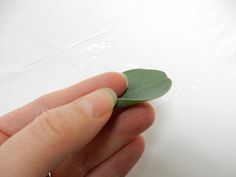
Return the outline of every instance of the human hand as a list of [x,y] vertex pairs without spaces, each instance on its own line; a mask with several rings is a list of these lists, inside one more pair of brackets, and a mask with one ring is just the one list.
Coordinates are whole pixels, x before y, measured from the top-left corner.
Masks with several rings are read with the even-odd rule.
[[[89,79],[68,88],[43,96],[28,104],[16,110],[5,115],[0,118],[0,177],[45,177],[50,170],[53,177],[124,177],[128,173],[138,160],[142,154],[144,149],[144,141],[140,134],[151,125],[154,119],[154,112],[151,106],[146,103],[122,109],[113,109],[116,99],[116,95],[119,96],[123,93],[127,85],[125,79],[121,74],[110,72]],[[102,88],[112,88],[110,89],[100,89]]]

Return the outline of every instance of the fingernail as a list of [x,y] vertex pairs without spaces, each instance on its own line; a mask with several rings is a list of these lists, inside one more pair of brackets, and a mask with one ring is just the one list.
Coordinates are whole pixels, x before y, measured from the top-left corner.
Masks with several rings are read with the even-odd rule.
[[112,89],[108,88],[104,88],[93,92],[79,99],[76,104],[78,105],[81,110],[94,118],[98,118],[102,117],[112,109],[116,103],[117,97],[115,93]]
[[128,86],[128,80],[127,76],[123,73],[121,73],[121,74],[125,81],[126,83],[127,88]]

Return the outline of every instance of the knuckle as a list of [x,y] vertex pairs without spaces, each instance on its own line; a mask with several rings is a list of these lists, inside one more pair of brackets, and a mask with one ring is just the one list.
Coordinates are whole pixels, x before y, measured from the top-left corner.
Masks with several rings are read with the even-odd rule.
[[44,113],[45,112],[49,110],[47,103],[46,105],[45,97],[47,96],[43,96],[39,97],[37,100],[36,98],[36,102],[39,106],[38,107],[40,108],[40,112]]
[[56,110],[47,110],[49,111],[45,111],[36,121],[33,127],[32,128],[33,136],[34,134],[35,138],[39,139],[44,142],[43,143],[55,145],[56,142],[61,143],[62,141],[65,142],[70,140],[71,130],[70,126],[67,120],[63,115],[63,114]]
[[63,121],[63,117],[57,112],[59,111],[45,111],[42,116],[42,124],[44,124],[45,128],[48,131],[46,132],[50,132],[54,134],[59,137],[63,137],[64,135],[64,134],[60,132],[63,132],[64,127],[60,127],[60,125],[66,125],[62,123],[59,122]]
[[31,133],[33,134],[34,138],[39,139],[44,142],[41,143],[51,144],[55,147],[55,143],[61,143],[68,144],[73,141],[78,141],[78,137],[80,133],[81,134],[86,133],[87,129],[85,130],[82,126],[87,120],[91,119],[91,117],[79,108],[73,104],[71,104],[71,105],[63,107],[47,110],[47,109],[36,119],[35,120],[31,127]]

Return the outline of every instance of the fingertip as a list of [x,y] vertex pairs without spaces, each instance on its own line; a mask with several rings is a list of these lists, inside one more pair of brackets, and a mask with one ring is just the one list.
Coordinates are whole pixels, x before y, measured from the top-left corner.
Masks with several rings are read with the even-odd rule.
[[141,104],[140,103],[141,110],[142,108],[144,112],[145,110],[146,117],[149,123],[149,126],[151,126],[154,122],[157,114],[153,107],[150,103],[145,102]]
[[100,90],[103,91],[107,94],[111,101],[112,106],[114,106],[115,105],[117,100],[117,96],[115,92],[115,91],[110,88],[104,88]]
[[128,84],[126,76],[122,73],[116,72],[108,72],[103,74],[107,75],[107,77],[111,83],[111,85],[115,85],[114,86],[112,89],[116,92],[116,94],[118,97],[122,95],[125,91],[127,88]]
[[133,141],[134,142],[132,142],[135,147],[134,150],[135,148],[136,152],[137,156],[141,156],[144,152],[145,148],[145,141],[143,136],[141,135],[137,136]]
[[[151,126],[154,123],[156,114],[154,109],[151,104],[150,104],[146,102],[132,106],[128,108],[127,107],[127,112],[132,114],[133,116],[131,117],[136,117],[136,124],[133,124],[138,126],[136,127],[141,127],[136,129],[139,131],[141,131],[138,129],[145,130]],[[137,116],[134,116],[135,115]]]
[[121,73],[122,76],[125,82],[126,88],[128,87],[128,80],[127,76],[123,73]]

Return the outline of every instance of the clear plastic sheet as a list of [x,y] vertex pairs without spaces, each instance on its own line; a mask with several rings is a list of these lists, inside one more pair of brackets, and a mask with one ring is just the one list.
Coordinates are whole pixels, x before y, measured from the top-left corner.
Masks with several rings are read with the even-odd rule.
[[146,150],[142,159],[131,173],[129,177],[210,177],[236,177],[236,111],[234,102],[236,98],[236,23],[235,0],[148,0],[83,0],[79,1],[69,0],[51,1],[43,0],[39,1],[27,0],[23,1],[9,0],[0,2],[0,115],[10,111],[48,92],[62,88],[78,82],[88,77],[107,71],[122,71],[138,67],[165,70],[173,81],[173,87],[169,94],[151,103],[157,111],[157,119],[152,128],[145,133],[146,141]]

